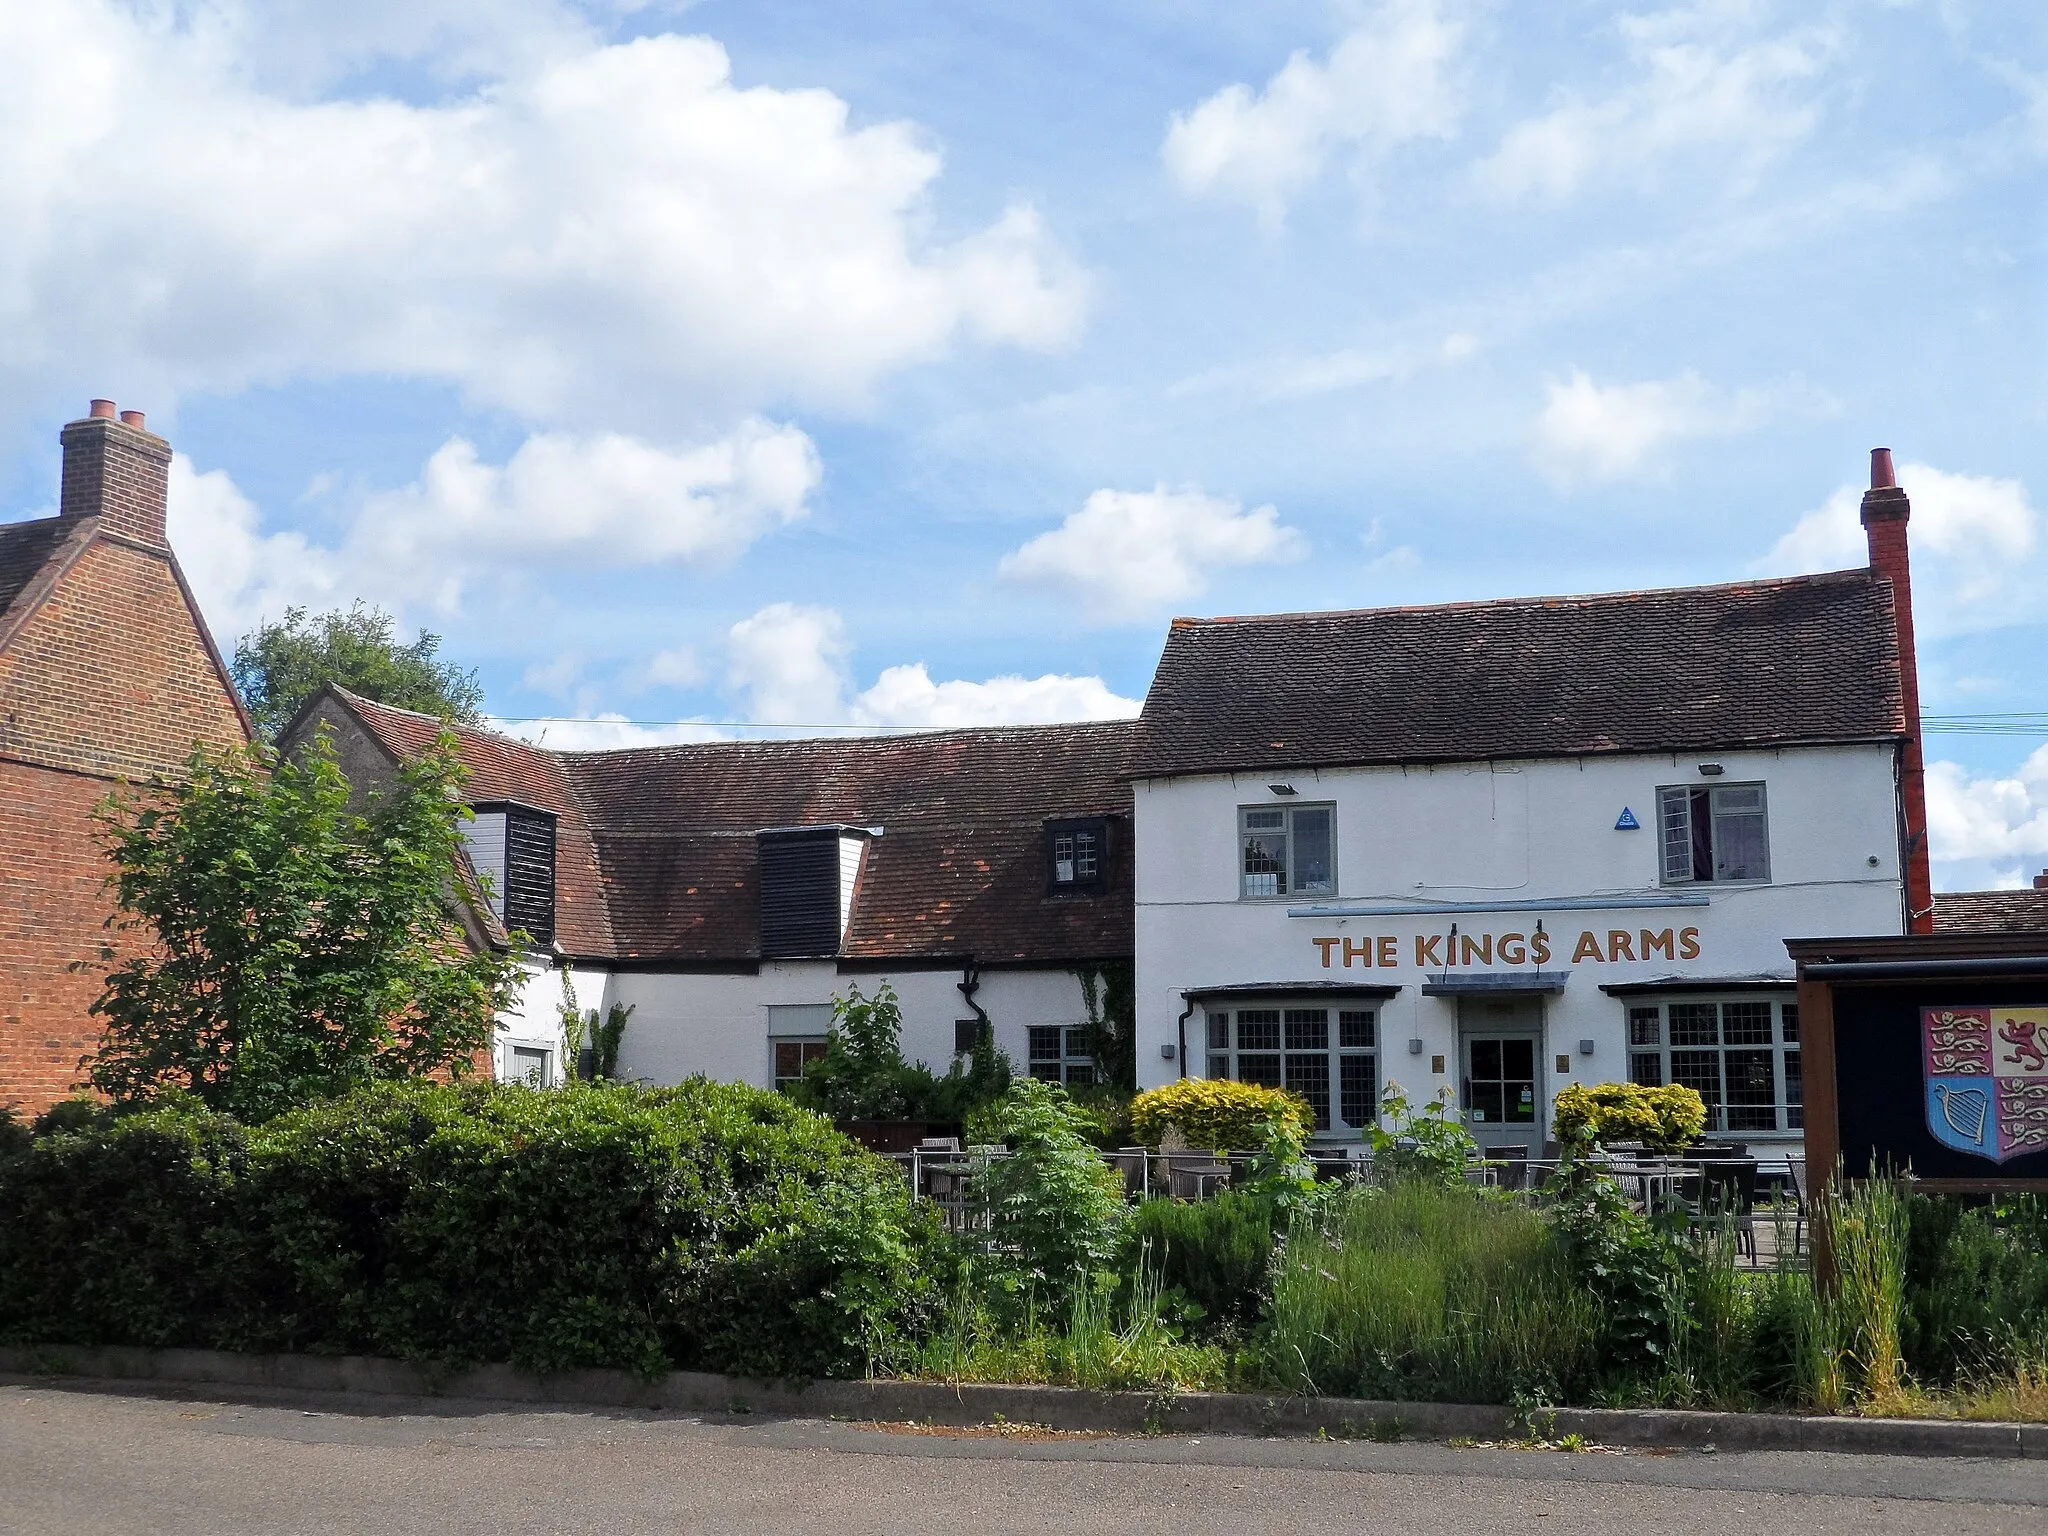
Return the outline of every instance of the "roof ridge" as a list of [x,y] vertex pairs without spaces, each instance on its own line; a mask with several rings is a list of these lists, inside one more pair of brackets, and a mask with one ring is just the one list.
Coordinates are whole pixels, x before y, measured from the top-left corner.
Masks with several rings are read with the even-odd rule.
[[1856,578],[1883,579],[1872,567],[1863,566],[1777,577],[1760,577],[1720,583],[1693,584],[1574,594],[1531,595],[1345,609],[1291,611],[1280,613],[1175,617],[1171,622],[1172,629],[1331,620],[1386,614],[1420,614],[1471,611],[1492,608],[1578,606],[1696,594],[1705,595],[1852,580]]

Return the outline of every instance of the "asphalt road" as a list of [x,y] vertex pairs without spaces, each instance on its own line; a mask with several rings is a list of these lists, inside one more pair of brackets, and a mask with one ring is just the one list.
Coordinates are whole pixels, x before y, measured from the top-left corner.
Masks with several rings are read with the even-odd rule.
[[474,1405],[425,1405],[421,1411],[343,1411],[285,1403],[257,1405],[0,1383],[0,1530],[20,1536],[50,1533],[316,1533],[327,1536],[433,1531],[437,1536],[751,1531],[993,1536],[1002,1532],[1209,1533],[1514,1533],[1518,1536],[1875,1533],[1952,1536],[2048,1532],[2048,1464],[1804,1454],[1582,1453],[1432,1445],[1034,1436],[1029,1430],[921,1431],[916,1427],[585,1412],[507,1412]]

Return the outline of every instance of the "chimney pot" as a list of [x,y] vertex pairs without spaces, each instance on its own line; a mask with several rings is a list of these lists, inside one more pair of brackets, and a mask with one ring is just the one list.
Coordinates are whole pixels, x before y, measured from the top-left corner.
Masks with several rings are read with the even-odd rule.
[[1891,450],[1887,448],[1874,448],[1871,452],[1871,489],[1896,487],[1897,482]]
[[66,424],[60,435],[63,448],[63,472],[59,506],[62,517],[97,518],[103,531],[156,547],[165,546],[168,477],[172,454],[168,444],[143,430],[144,415],[139,411],[118,413],[113,401],[93,400],[89,417]]

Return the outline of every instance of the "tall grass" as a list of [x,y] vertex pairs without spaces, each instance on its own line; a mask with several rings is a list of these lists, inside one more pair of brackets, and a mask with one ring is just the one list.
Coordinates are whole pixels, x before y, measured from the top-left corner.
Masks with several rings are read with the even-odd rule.
[[1310,1393],[1494,1401],[1532,1393],[1560,1400],[1592,1375],[1596,1365],[1600,1323],[1597,1304],[1574,1282],[1560,1244],[1539,1214],[1467,1190],[1420,1182],[1400,1182],[1384,1188],[1363,1186],[1332,1201],[1314,1222],[1297,1223],[1276,1266],[1268,1324],[1260,1339],[1259,1366],[1272,1384]]
[[1069,1289],[1062,1310],[1048,1316],[1027,1303],[1022,1319],[993,1314],[971,1280],[956,1292],[945,1324],[928,1340],[912,1366],[912,1374],[952,1382],[1020,1382],[1078,1386],[1098,1390],[1218,1389],[1231,1384],[1231,1354],[1221,1346],[1185,1341],[1165,1317],[1159,1269],[1142,1247],[1128,1284],[1120,1290],[1108,1274]]
[[1834,1312],[1835,1347],[1853,1370],[1853,1385],[1860,1399],[1877,1412],[1895,1412],[1906,1384],[1902,1337],[1905,1314],[1905,1271],[1908,1236],[1907,1207],[1899,1181],[1879,1176],[1844,1188],[1839,1169],[1822,1193],[1815,1209],[1820,1238],[1832,1252],[1835,1271],[1835,1292],[1822,1300]]

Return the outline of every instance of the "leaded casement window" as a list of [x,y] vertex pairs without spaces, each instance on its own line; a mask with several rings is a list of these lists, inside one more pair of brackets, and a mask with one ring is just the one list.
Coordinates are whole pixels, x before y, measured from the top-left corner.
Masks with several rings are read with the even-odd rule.
[[1765,787],[1762,783],[1705,786],[1672,786],[1658,789],[1661,844],[1661,879],[1668,884],[1704,882],[1766,882],[1770,879],[1769,847]]
[[1244,807],[1239,810],[1239,832],[1241,895],[1246,898],[1264,898],[1308,894],[1336,894],[1334,805],[1321,805]]
[[771,1040],[773,1060],[773,1084],[776,1091],[786,1093],[792,1089],[810,1063],[823,1059],[828,1048],[824,1036],[775,1038]]
[[1376,1123],[1378,1102],[1376,1011],[1369,1009],[1335,1009],[1319,1006],[1270,1006],[1206,1011],[1207,1076],[1289,1089],[1301,1094],[1313,1108],[1316,1131],[1358,1134]]
[[1052,895],[1100,893],[1105,887],[1109,849],[1108,818],[1049,821],[1046,825],[1048,876],[1048,893]]
[[1028,1072],[1034,1078],[1074,1086],[1086,1085],[1095,1081],[1094,1061],[1089,1045],[1087,1028],[1070,1026],[1031,1026],[1028,1030]]
[[1696,1089],[1708,1107],[1707,1130],[1717,1133],[1797,1131],[1803,1129],[1803,1086],[1797,1005],[1791,1000],[1748,997],[1740,999],[1677,999],[1628,1007],[1630,1080],[1650,1087],[1674,1082]]

